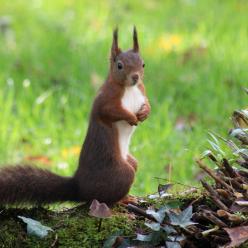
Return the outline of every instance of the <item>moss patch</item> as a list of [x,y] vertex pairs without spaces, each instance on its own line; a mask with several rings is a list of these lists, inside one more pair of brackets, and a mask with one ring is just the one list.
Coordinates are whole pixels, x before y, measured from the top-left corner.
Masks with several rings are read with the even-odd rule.
[[[111,234],[121,230],[125,236],[133,235],[133,230],[134,230],[143,224],[138,222],[140,221],[130,219],[130,217],[123,208],[120,207],[113,209],[113,217],[103,220],[100,231],[98,232],[99,219],[92,217],[88,215],[88,206],[81,206],[71,210],[60,212],[53,211],[42,208],[26,209],[2,209],[0,217],[0,246],[3,247],[69,247],[101,247],[104,240],[110,236]],[[48,226],[54,229],[54,232],[50,232],[48,236],[42,239],[26,235],[26,225],[21,220],[16,217],[20,215],[40,221],[44,225]]]

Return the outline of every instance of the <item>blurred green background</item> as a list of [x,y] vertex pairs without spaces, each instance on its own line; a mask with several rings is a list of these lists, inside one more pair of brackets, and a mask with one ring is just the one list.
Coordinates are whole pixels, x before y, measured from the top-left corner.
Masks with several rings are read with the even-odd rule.
[[223,1],[211,0],[200,1],[194,0],[140,1],[99,1],[49,0],[15,1],[0,0],[0,164],[32,163],[37,164],[63,175],[71,175],[77,166],[78,154],[86,132],[91,105],[98,88],[107,76],[109,52],[111,43],[113,26],[119,25],[120,45],[123,49],[128,49],[132,44],[132,24],[137,26],[142,54],[146,65],[145,72],[145,82],[152,107],[150,118],[138,127],[131,142],[131,151],[139,161],[139,170],[131,193],[142,194],[156,191],[157,181],[154,177],[168,178],[188,184],[196,180],[197,170],[194,160],[207,146],[207,133],[209,129],[225,136],[231,124],[229,117],[235,108],[244,107],[246,103],[246,97],[242,90],[248,79],[248,18],[248,2],[244,0]]

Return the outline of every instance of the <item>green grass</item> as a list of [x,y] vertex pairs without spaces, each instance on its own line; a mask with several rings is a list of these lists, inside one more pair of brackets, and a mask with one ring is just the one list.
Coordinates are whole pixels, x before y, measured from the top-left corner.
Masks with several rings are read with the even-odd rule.
[[[229,117],[234,109],[246,105],[246,97],[241,88],[248,83],[248,24],[247,20],[248,2],[244,0],[210,1],[183,0],[179,1],[119,1],[117,6],[114,1],[75,1],[71,0],[57,1],[24,1],[17,0],[13,3],[6,0],[0,0],[0,16],[7,16],[11,22],[8,28],[0,33],[0,165],[25,162],[29,156],[41,156],[50,160],[44,166],[63,175],[70,175],[77,166],[77,150],[82,143],[87,129],[90,107],[99,84],[104,81],[108,70],[108,59],[113,27],[118,25],[120,30],[120,44],[125,50],[131,46],[132,25],[136,24],[139,34],[141,50],[146,64],[145,73],[145,82],[152,109],[151,117],[138,127],[133,137],[131,151],[139,161],[139,170],[131,193],[142,194],[156,191],[157,181],[154,177],[168,178],[167,164],[172,164],[172,179],[186,183],[192,183],[197,170],[194,160],[207,146],[206,137],[209,130],[225,135],[230,125]],[[186,129],[182,131],[175,128],[177,120],[182,118],[191,120],[193,128],[186,121]]]

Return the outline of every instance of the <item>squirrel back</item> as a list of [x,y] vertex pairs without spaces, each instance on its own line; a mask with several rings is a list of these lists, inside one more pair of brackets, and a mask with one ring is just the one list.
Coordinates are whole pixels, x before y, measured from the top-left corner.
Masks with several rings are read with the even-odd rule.
[[134,28],[133,35],[133,48],[123,53],[118,45],[118,33],[117,28],[113,34],[113,39],[111,53],[109,73],[107,79],[99,91],[93,104],[88,130],[80,155],[78,168],[73,177],[63,177],[48,171],[28,166],[7,167],[0,170],[0,204],[25,203],[32,203],[37,204],[67,201],[90,201],[94,199],[111,205],[125,197],[128,193],[134,179],[137,166],[137,161],[129,152],[129,144],[134,130],[138,123],[143,121],[148,117],[150,110],[150,105],[145,93],[145,88],[143,83],[144,63],[139,53],[139,48],[136,28]]

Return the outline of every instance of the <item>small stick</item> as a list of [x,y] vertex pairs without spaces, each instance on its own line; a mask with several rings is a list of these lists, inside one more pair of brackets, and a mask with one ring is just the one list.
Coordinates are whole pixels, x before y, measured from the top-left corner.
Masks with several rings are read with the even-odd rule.
[[56,232],[55,237],[55,238],[53,242],[50,247],[51,248],[55,247],[57,245],[58,241],[58,236]]
[[219,226],[215,226],[214,228],[206,230],[202,232],[198,233],[196,233],[195,237],[198,239],[200,239],[207,236],[211,233],[216,231],[219,230]]
[[244,168],[248,169],[248,163],[245,161],[239,160],[235,161],[241,166]]
[[225,177],[223,178],[225,182],[229,182],[233,187],[239,190],[243,190],[243,187],[241,183],[240,185],[240,183],[236,181],[236,179],[228,177]]
[[154,179],[163,180],[173,184],[176,184],[181,185],[185,187],[192,188],[200,189],[200,188],[195,186],[189,185],[184,184],[174,180],[170,180],[165,178],[155,177],[153,177]]
[[201,196],[200,196],[192,201],[189,205],[193,205],[192,206],[198,202],[199,200],[203,198],[202,194]]
[[220,243],[224,244],[231,241],[230,240],[228,237],[222,237],[215,235],[211,235],[211,240],[212,238],[214,242],[219,243]]
[[224,210],[218,210],[217,213],[218,216],[226,219],[237,224],[237,223],[241,223],[242,221],[242,220],[239,216],[232,214],[231,214],[228,212]]
[[248,125],[247,117],[243,114],[245,113],[242,113],[242,111],[237,110],[233,112],[233,116],[231,116],[235,119],[233,120],[237,122],[233,124],[236,124],[239,128],[240,126],[239,119],[243,119],[241,120],[244,121],[245,124]]
[[197,189],[196,188],[193,188],[189,189],[179,193],[179,195],[184,196],[184,195],[188,195],[194,193],[198,192],[197,191]]
[[214,189],[208,184],[202,180],[201,181],[201,182],[204,188],[209,192],[210,196],[212,199],[220,209],[223,209],[227,211],[229,210],[227,206],[222,202],[221,201],[219,198],[218,192],[217,194],[215,190],[214,192]]
[[220,195],[226,199],[230,199],[230,197],[233,197],[228,193],[230,192],[225,191],[227,190],[221,189],[216,189],[216,192]]
[[234,202],[240,206],[243,206],[248,207],[248,201],[244,201],[240,200],[242,201],[236,201]]
[[[241,176],[246,178],[247,180],[248,178],[248,172],[241,170],[240,169],[239,173]],[[248,164],[247,163],[247,165],[248,165]],[[247,167],[248,169],[248,166]]]
[[227,225],[213,214],[211,213],[213,212],[208,211],[204,211],[201,213],[204,218],[210,221],[220,227],[227,227]]
[[232,187],[222,180],[222,179],[215,175],[213,171],[206,166],[205,166],[201,160],[196,160],[196,161],[201,169],[202,169],[217,182],[221,184],[224,187],[231,191],[233,191]]
[[126,205],[128,210],[137,214],[144,216],[144,217],[153,221],[156,221],[157,222],[155,218],[151,215],[147,214],[146,211],[142,210],[144,209],[138,208],[138,207],[131,204],[127,204],[129,205]]

